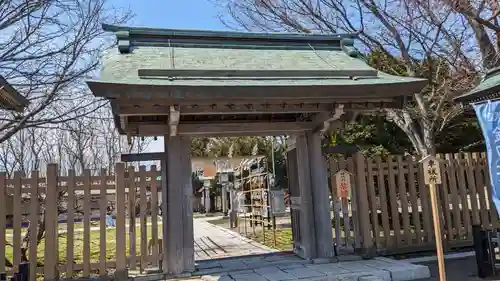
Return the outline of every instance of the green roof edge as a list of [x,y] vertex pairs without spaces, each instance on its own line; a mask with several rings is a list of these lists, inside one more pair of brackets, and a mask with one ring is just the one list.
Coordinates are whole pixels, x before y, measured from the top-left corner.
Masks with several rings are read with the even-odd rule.
[[[331,49],[342,50],[352,57],[357,57],[359,53],[354,47],[354,39],[358,38],[358,34],[315,34],[293,33],[268,33],[221,31],[177,29],[169,29],[138,27],[119,26],[106,24],[102,24],[103,30],[107,32],[114,32],[118,42],[118,48],[121,53],[129,53],[132,46],[170,46],[172,40],[183,40],[182,44],[192,47],[229,46],[233,47],[238,46],[242,46],[251,44],[255,46],[275,46],[275,44],[296,46],[299,45],[306,48]],[[284,49],[288,46],[282,46]]]
[[229,39],[245,38],[267,40],[271,39],[286,40],[295,40],[305,42],[312,40],[317,41],[328,41],[346,39],[354,39],[358,38],[358,34],[316,34],[294,33],[277,32],[273,33],[255,32],[220,31],[204,30],[178,29],[153,28],[141,27],[135,27],[119,26],[106,24],[102,24],[103,30],[109,32],[120,32],[127,31],[133,34],[168,36],[186,36],[202,38],[207,37],[219,37]]
[[[29,100],[18,92],[1,74],[0,76],[0,87],[4,87],[7,92],[14,101],[15,102],[21,107],[17,109],[19,111],[24,108],[29,104]],[[9,109],[15,109],[16,105],[12,105],[15,107]]]
[[472,103],[485,101],[494,99],[498,99],[500,96],[500,67],[489,69],[486,74],[482,80],[475,88],[468,92],[454,98],[453,101],[460,103]]

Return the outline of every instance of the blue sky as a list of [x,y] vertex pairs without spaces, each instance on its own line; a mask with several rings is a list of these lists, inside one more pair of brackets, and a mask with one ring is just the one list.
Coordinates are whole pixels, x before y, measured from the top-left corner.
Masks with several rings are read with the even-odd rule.
[[146,27],[169,28],[192,29],[228,30],[220,21],[217,16],[222,10],[214,4],[214,0],[110,0],[110,4],[116,7],[129,8],[136,14],[130,25]]
[[[210,0],[110,0],[110,4],[118,8],[128,8],[136,15],[129,24],[135,26],[161,28],[190,29],[227,30],[228,28],[216,17],[223,11]],[[159,137],[156,141],[152,141],[148,149],[151,152],[164,152],[163,142],[163,138]]]

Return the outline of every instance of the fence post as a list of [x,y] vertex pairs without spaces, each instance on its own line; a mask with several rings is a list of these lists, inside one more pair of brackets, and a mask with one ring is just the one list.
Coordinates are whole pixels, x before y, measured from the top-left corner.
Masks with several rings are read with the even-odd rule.
[[152,224],[151,228],[152,238],[152,245],[153,265],[161,267],[159,263],[159,246],[158,241],[159,243],[158,222],[158,190],[157,173],[157,169],[155,165],[152,165],[150,169],[152,174],[151,179],[151,216]]
[[56,164],[47,164],[46,187],[45,219],[46,231],[44,255],[45,260],[44,263],[44,280],[54,280],[58,278],[57,262],[58,254],[57,248],[58,236],[57,226],[58,222],[57,198],[58,192],[58,169]]
[[[5,251],[6,243],[5,239],[6,213],[6,204],[0,204],[0,260],[0,281],[6,280],[6,271],[4,259],[6,258]],[[0,174],[0,202],[7,202],[6,193],[6,175],[3,171]]]
[[76,185],[75,172],[74,170],[68,170],[67,191],[67,223],[66,221],[67,228],[66,239],[67,237],[66,256],[66,278],[70,278],[73,276],[74,264],[74,237],[75,205],[75,189]]
[[100,246],[99,269],[99,276],[107,276],[106,263],[106,253],[107,249],[106,240],[106,233],[107,229],[106,226],[107,208],[108,204],[107,195],[107,169],[101,169],[100,174],[100,192],[99,205],[100,225],[99,229],[100,235]]
[[29,241],[30,239],[29,254],[29,263],[30,261],[29,270],[29,281],[36,281],[37,275],[37,235],[40,204],[39,199],[39,176],[38,171],[32,171],[31,174],[30,199],[30,212],[29,216],[30,220],[29,228],[30,234]]
[[115,171],[116,209],[116,265],[115,278],[120,281],[128,279],[128,275],[126,267],[126,242],[125,235],[126,231],[125,226],[125,207],[126,203],[125,196],[125,167],[124,163],[117,163]]
[[22,179],[24,176],[24,172],[16,171],[14,175],[13,198],[12,211],[13,224],[12,222],[13,234],[13,273],[19,273],[19,266],[21,262],[21,226],[22,228],[21,219],[21,206],[22,202],[21,198],[22,194]]
[[83,272],[82,274],[84,278],[90,276],[91,265],[90,262],[90,216],[91,186],[92,182],[90,170],[84,170],[82,175],[83,177],[83,187],[84,191],[83,198],[83,252],[82,256],[83,264]]
[[362,240],[362,249],[364,256],[368,258],[373,256],[376,253],[373,253],[373,240],[371,232],[371,227],[370,220],[368,196],[367,190],[366,175],[366,160],[364,156],[359,152],[355,154],[355,184],[354,188],[356,189],[355,196],[356,204],[358,213],[358,217],[354,218],[358,220],[359,228]]

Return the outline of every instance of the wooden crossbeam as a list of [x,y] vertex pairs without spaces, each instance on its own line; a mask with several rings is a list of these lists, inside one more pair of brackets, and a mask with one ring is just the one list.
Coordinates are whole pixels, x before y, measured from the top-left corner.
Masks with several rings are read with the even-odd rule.
[[[177,131],[177,135],[194,136],[245,136],[249,135],[253,136],[280,135],[292,134],[309,130],[311,130],[314,124],[311,122],[278,122],[274,123],[266,122],[246,122],[244,123],[179,123]],[[134,123],[129,124],[132,134],[136,134],[142,136],[161,136],[169,133],[169,124],[139,124]]]
[[130,162],[149,161],[161,160],[165,159],[165,153],[163,152],[156,152],[154,153],[139,153],[121,154],[121,161],[124,162]]

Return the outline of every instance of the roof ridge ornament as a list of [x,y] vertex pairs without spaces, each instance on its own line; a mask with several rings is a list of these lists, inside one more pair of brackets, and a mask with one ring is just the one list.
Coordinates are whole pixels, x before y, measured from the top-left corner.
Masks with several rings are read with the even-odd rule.
[[483,78],[484,79],[480,82],[483,82],[485,80],[495,76],[500,75],[500,66],[498,67],[496,67],[488,70]]
[[341,47],[344,52],[349,56],[355,58],[357,58],[358,57],[360,53],[359,52],[354,46],[354,39],[350,38],[342,38],[340,44],[341,42]]
[[119,30],[121,31],[116,31],[115,34],[117,39],[118,49],[120,53],[125,54],[130,53],[130,32],[125,30]]

